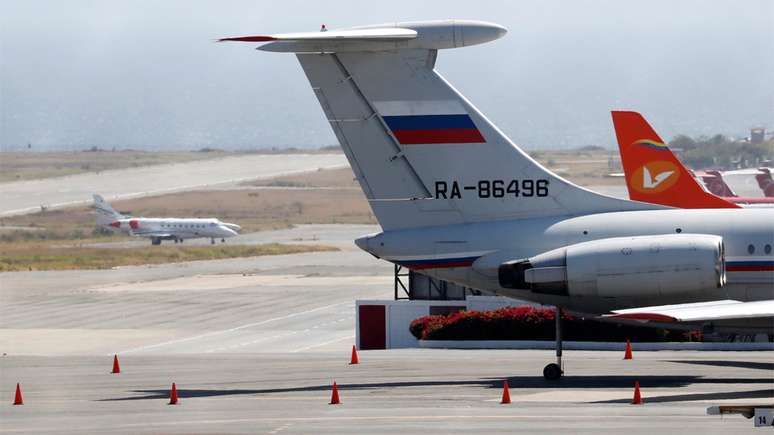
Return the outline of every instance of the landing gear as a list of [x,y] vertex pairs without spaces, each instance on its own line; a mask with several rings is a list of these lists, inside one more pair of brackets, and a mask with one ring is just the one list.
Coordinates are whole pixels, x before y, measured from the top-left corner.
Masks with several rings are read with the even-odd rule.
[[562,327],[561,317],[562,311],[557,305],[556,309],[555,320],[556,352],[557,362],[549,364],[544,368],[543,373],[545,380],[558,380],[563,376],[562,361]]
[[213,238],[211,238],[211,244],[215,244],[215,239]]
[[225,238],[222,238],[221,241],[223,243],[225,243]]
[[562,375],[562,371],[559,365],[555,363],[551,363],[544,367],[543,373],[545,380],[556,380],[560,379]]

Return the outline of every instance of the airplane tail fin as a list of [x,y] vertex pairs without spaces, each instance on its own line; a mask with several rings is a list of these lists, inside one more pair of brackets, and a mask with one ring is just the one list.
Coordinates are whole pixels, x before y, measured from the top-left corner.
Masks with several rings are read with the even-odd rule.
[[764,197],[774,197],[774,179],[772,178],[771,169],[763,167],[765,168],[759,168],[760,173],[756,175],[756,180],[760,188],[764,193]]
[[109,225],[119,219],[127,217],[118,212],[100,195],[94,193],[93,198],[94,202],[93,206],[97,216],[97,224],[102,225]]
[[605,196],[574,185],[549,171],[516,146],[435,70],[438,50],[484,43],[502,37],[507,30],[495,24],[473,21],[446,20],[387,24],[334,31],[225,38],[232,41],[269,42],[258,49],[265,51],[295,53],[332,128],[337,137],[383,230],[507,219],[655,208],[659,207]]
[[709,170],[702,172],[694,171],[694,174],[698,180],[702,181],[707,189],[716,196],[732,198],[740,196],[735,193],[725,181],[721,172],[717,170]]
[[634,200],[680,208],[738,208],[739,206],[712,194],[704,189],[685,166],[679,160],[648,123],[639,113],[627,111],[613,111],[612,116],[630,198]]

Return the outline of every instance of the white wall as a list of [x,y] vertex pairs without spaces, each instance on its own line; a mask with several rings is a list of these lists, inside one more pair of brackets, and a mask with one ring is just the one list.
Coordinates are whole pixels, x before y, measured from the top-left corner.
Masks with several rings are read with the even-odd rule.
[[[419,342],[409,331],[410,323],[417,318],[428,315],[431,307],[458,306],[464,306],[466,310],[487,311],[509,306],[518,306],[528,304],[525,302],[508,298],[492,296],[468,296],[467,300],[449,301],[423,300],[356,300],[356,316],[359,316],[359,305],[385,305],[385,318],[386,344],[387,348],[400,348],[419,347]],[[360,348],[360,320],[356,318],[356,343]]]

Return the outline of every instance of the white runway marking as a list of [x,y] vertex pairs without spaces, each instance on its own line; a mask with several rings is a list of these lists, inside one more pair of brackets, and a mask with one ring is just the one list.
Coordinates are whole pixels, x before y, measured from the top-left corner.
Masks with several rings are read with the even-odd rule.
[[140,352],[147,350],[191,341],[210,337],[221,334],[225,334],[277,321],[304,315],[344,305],[352,305],[352,302],[344,302],[340,303],[327,305],[304,311],[289,314],[257,322],[247,324],[224,330],[216,331],[198,335],[164,342],[135,348],[108,354],[109,357],[115,353],[122,354]]
[[288,428],[292,425],[291,423],[287,423],[269,432],[271,434],[275,434],[283,431]]
[[[204,350],[203,353],[213,353],[234,350],[259,343],[274,340],[280,338],[290,337],[295,335],[307,333],[317,329],[323,329],[329,326],[334,325],[342,321],[348,320],[353,321],[354,317],[351,316],[318,324],[310,329],[290,331],[272,335],[259,337],[251,340]],[[350,335],[327,342],[307,347],[312,348],[339,341],[345,338],[354,338],[354,336],[350,334]],[[290,351],[293,352],[297,352],[308,349],[306,347],[301,349]]]
[[348,334],[348,335],[324,342],[296,349],[291,352],[295,353],[304,351],[330,344],[347,339],[351,340],[355,338],[355,334]]
[[241,347],[247,346],[258,343],[264,341],[291,336],[299,333],[299,331],[291,331],[293,332],[272,335],[245,342],[227,346],[223,346],[211,349],[204,351],[206,353],[212,353],[219,352],[224,350],[235,349]]

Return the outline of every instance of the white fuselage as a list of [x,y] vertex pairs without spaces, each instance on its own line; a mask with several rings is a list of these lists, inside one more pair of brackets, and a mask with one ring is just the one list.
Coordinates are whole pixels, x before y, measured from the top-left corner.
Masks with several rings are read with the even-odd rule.
[[[774,254],[771,250],[774,243],[774,209],[753,209],[683,210],[664,210],[602,213],[571,217],[557,217],[475,223],[390,231],[364,237],[356,241],[358,246],[378,257],[420,271],[424,274],[484,291],[516,298],[557,305],[588,313],[602,313],[622,308],[725,299],[747,301],[771,299],[774,295]],[[507,289],[500,286],[496,272],[490,273],[471,267],[477,259],[492,253],[502,253],[502,261],[527,258],[554,249],[583,242],[616,237],[676,234],[716,234],[724,239],[727,282],[724,286],[697,294],[693,293],[653,297],[580,297],[539,294],[526,290]]]
[[238,235],[239,226],[222,222],[217,219],[189,218],[153,218],[131,217],[116,220],[110,223],[110,227],[130,235],[151,238],[182,240],[196,238],[228,238]]

